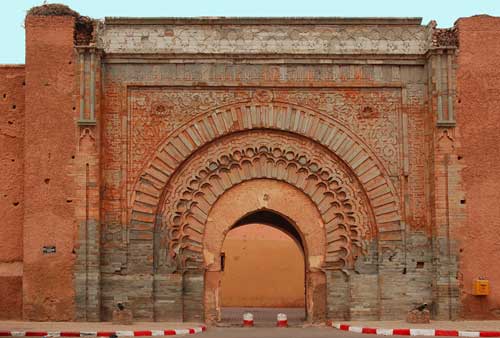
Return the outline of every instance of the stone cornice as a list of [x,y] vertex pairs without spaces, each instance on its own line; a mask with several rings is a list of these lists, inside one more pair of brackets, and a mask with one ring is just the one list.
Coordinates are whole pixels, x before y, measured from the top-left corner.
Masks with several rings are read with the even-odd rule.
[[213,17],[105,17],[105,25],[278,25],[282,26],[291,25],[385,25],[416,26],[421,25],[422,18],[418,17],[361,17],[357,18],[353,17],[217,17]]

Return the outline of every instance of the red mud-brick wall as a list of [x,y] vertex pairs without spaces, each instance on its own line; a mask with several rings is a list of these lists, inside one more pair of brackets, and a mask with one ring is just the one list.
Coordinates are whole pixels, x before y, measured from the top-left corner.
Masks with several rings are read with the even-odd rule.
[[0,252],[0,300],[0,320],[22,318],[22,274],[23,268],[22,264],[23,256],[23,146],[24,124],[25,76],[24,66],[10,65],[0,66],[0,167],[2,171],[0,178],[0,244],[2,248]]
[[[25,320],[70,320],[74,318],[74,246],[76,234],[75,207],[75,185],[73,171],[74,159],[78,137],[74,109],[75,67],[74,52],[74,16],[48,16],[28,15],[26,19],[26,99],[24,161],[25,184],[24,189],[24,246],[23,315]],[[42,252],[44,246],[56,246],[56,253],[46,254]]]
[[[461,256],[460,269],[463,282],[462,293],[463,316],[467,318],[500,318],[500,269],[498,268],[500,260],[500,66],[500,17],[475,16],[458,20],[459,42],[457,85],[457,125],[461,136],[459,154],[465,162],[466,167],[462,171],[467,215],[466,227],[461,232]],[[491,284],[491,295],[484,297],[472,296],[472,280],[481,276],[487,277]]]

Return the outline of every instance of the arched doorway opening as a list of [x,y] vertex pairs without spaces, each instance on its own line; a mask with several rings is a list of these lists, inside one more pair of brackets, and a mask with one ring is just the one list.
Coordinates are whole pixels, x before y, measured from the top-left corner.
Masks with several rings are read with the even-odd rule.
[[[324,319],[326,311],[326,280],[322,267],[325,260],[326,248],[325,227],[318,210],[310,198],[300,190],[290,184],[270,179],[254,179],[237,184],[224,192],[213,205],[208,215],[203,237],[203,255],[205,268],[204,283],[204,301],[205,321],[210,322],[220,321],[222,317],[221,289],[222,285],[221,256],[223,245],[228,233],[238,224],[245,224],[257,222],[276,224],[289,233],[295,233],[295,238],[299,238],[303,246],[305,270],[305,299],[307,320],[311,322],[317,322]],[[282,219],[272,220],[273,215],[280,215]],[[282,224],[287,222],[293,226]]]
[[306,319],[305,302],[305,262],[304,247],[300,234],[291,222],[285,217],[275,212],[268,210],[260,210],[249,214],[238,220],[227,234],[223,244],[221,255],[221,293],[222,321],[240,323],[244,312],[251,312],[258,323],[275,321],[278,313],[282,312],[286,313],[290,323],[301,322]]

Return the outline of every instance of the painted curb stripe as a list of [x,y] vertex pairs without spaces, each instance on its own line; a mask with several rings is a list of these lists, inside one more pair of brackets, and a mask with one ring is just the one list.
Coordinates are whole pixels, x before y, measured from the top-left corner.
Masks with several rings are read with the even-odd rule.
[[394,335],[405,335],[409,336],[410,334],[410,329],[394,329],[393,332]]
[[392,329],[377,328],[376,330],[376,334],[379,335],[383,335],[387,336],[392,335],[394,334]]
[[29,337],[41,337],[45,336],[54,337],[84,337],[88,336],[101,337],[108,337],[112,335],[123,336],[138,337],[176,335],[182,335],[202,333],[207,330],[206,326],[200,326],[195,328],[183,329],[155,330],[127,331],[79,331],[81,332],[73,331],[57,331],[53,332],[47,331],[0,331],[0,337],[24,336]]
[[500,331],[464,331],[454,330],[432,329],[421,329],[413,328],[415,329],[404,328],[390,329],[366,327],[354,327],[346,324],[334,323],[330,323],[331,326],[340,330],[358,333],[369,334],[383,335],[387,336],[392,335],[419,336],[447,336],[452,337],[456,336],[469,337],[500,337]]
[[26,333],[25,331],[25,336],[47,336],[48,334],[48,332],[46,331],[27,331]]
[[435,332],[435,336],[458,336],[458,331],[456,330],[442,330],[436,329]]
[[433,329],[410,329],[410,335],[413,336],[434,336],[435,334],[435,330]]
[[480,331],[480,337],[499,337],[500,335],[500,331]]
[[174,332],[175,330],[175,335],[185,335],[190,334],[190,329],[175,329]]
[[470,337],[479,337],[480,333],[479,332],[465,331],[459,331],[459,336]]

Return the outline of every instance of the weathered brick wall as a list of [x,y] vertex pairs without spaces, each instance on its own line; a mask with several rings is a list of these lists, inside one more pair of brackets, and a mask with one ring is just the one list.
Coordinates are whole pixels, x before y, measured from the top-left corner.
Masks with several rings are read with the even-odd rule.
[[[73,279],[75,239],[76,235],[74,164],[77,141],[74,96],[75,74],[74,53],[74,18],[69,16],[41,16],[29,15],[26,19],[26,97],[24,151],[24,262],[23,287],[23,318],[27,320],[71,320],[74,316],[74,292]],[[43,246],[56,246],[56,252],[52,254],[43,254]]]
[[24,66],[7,66],[0,66],[0,165],[2,172],[0,179],[0,211],[1,219],[0,241],[1,245],[0,256],[0,300],[0,319],[22,319],[22,313],[23,229],[23,153],[24,121],[25,73]]
[[[500,259],[500,252],[498,244],[500,240],[500,208],[498,202],[500,198],[500,159],[498,155],[500,151],[500,134],[498,130],[500,123],[500,70],[497,63],[500,58],[500,17],[475,16],[458,20],[459,44],[457,82],[457,121],[459,129],[460,146],[457,151],[460,161],[466,163],[462,173],[465,195],[460,203],[466,208],[467,216],[463,226],[457,230],[457,237],[460,242],[460,286],[463,316],[467,318],[500,318],[500,271],[497,263]],[[472,296],[472,280],[479,277],[489,278],[491,285],[491,294],[486,297]]]

